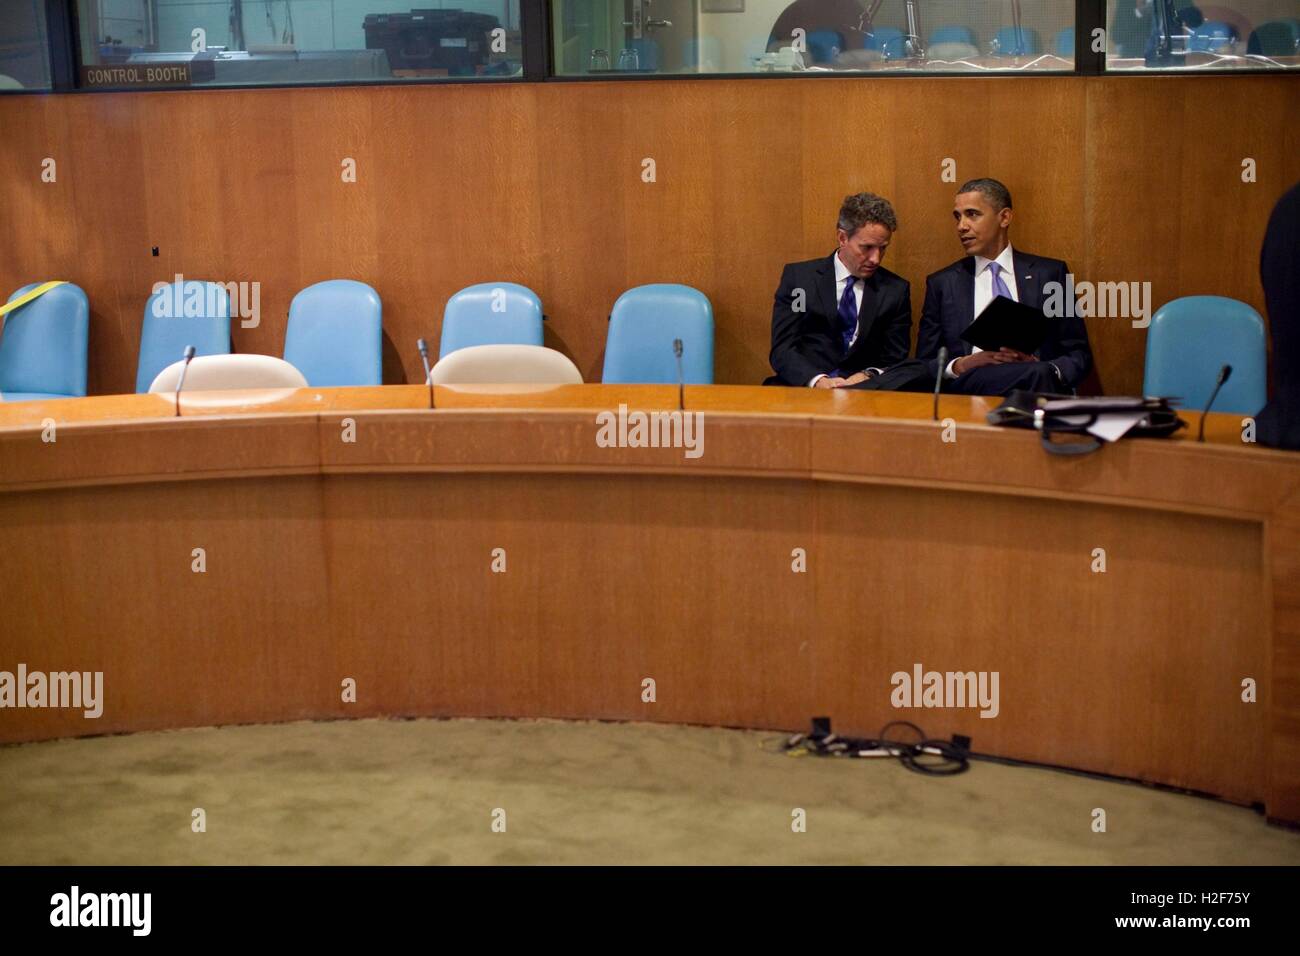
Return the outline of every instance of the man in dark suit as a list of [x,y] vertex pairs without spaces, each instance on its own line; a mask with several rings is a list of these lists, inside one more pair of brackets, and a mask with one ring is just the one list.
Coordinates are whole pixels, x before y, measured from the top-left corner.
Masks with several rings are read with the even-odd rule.
[[1269,320],[1269,329],[1272,341],[1272,368],[1273,398],[1257,417],[1257,440],[1262,444],[1283,448],[1300,450],[1300,270],[1296,267],[1300,260],[1300,182],[1279,200],[1271,214],[1261,252],[1260,273]]
[[909,282],[880,265],[898,223],[890,202],[869,192],[845,198],[837,224],[838,248],[828,256],[786,265],[774,299],[770,361],[776,373],[766,384],[827,388],[858,385],[907,358],[910,342],[911,310]]
[[945,391],[962,394],[1003,395],[1015,389],[1070,394],[1084,379],[1093,363],[1084,320],[1073,313],[1056,318],[1045,342],[1034,356],[1007,348],[984,352],[961,340],[961,334],[998,294],[1040,309],[1052,291],[1048,283],[1057,283],[1066,290],[1068,268],[1063,261],[1032,255],[1013,249],[1008,236],[1013,213],[1010,194],[1004,185],[993,179],[975,179],[961,186],[953,211],[957,232],[967,256],[928,277],[917,342],[917,358],[926,362],[931,381],[939,375],[938,351],[946,345],[950,358],[943,371]]

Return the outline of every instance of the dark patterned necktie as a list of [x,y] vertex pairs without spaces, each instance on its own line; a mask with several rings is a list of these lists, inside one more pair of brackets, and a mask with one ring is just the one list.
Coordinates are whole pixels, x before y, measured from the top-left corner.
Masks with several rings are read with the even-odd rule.
[[841,330],[844,355],[848,352],[857,327],[857,308],[854,291],[857,280],[855,276],[849,276],[838,309],[838,316],[841,322]]

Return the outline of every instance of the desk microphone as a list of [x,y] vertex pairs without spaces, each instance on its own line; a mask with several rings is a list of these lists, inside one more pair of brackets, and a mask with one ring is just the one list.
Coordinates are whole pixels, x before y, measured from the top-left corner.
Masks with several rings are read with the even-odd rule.
[[1229,380],[1232,370],[1232,365],[1225,364],[1220,369],[1215,387],[1201,414],[1198,432],[1198,442],[1204,442],[1204,430],[1206,417],[1221,388]]
[[[910,57],[925,57],[925,51],[920,33],[918,6],[915,0],[906,0],[905,6],[906,10],[907,33],[904,39],[904,54]],[[1019,0],[1013,0],[1013,14],[1019,13]],[[1016,25],[1018,29],[1019,24],[1017,19]]]
[[946,346],[941,346],[938,355],[938,373],[935,380],[933,396],[933,407],[932,420],[938,421],[938,407],[941,384],[948,357],[948,351]]
[[679,392],[679,410],[684,410],[684,379],[682,366],[683,346],[682,339],[676,337],[673,341],[673,349],[676,360],[677,381]]
[[196,348],[192,345],[187,345],[184,350],[183,357],[183,365],[175,392],[175,416],[180,418],[180,397],[189,365],[195,356],[196,352]]
[[434,387],[432,382],[431,373],[428,357],[428,351],[426,341],[422,338],[417,338],[417,345],[426,375],[426,381],[429,391],[429,408],[434,409]]

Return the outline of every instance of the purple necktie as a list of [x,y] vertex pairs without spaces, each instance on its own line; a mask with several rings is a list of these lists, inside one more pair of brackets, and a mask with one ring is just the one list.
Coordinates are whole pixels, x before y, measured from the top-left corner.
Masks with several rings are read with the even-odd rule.
[[1009,289],[1000,275],[1001,267],[997,262],[991,262],[988,268],[992,271],[992,288],[993,298],[1000,296],[1013,299]]
[[844,352],[847,356],[857,326],[857,315],[858,311],[855,299],[854,290],[857,278],[850,274],[838,307],[837,313],[842,325],[841,331]]

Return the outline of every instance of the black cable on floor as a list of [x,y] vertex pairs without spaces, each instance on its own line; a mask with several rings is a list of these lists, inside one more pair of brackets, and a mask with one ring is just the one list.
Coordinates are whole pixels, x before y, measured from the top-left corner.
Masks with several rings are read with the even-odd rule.
[[[829,718],[814,718],[811,733],[793,735],[782,744],[782,751],[791,754],[810,753],[814,755],[856,758],[881,757],[895,757],[910,771],[924,774],[945,776],[963,773],[969,769],[970,752],[958,743],[928,738],[919,726],[908,721],[893,721],[884,725],[877,738],[859,738],[843,737],[831,733]],[[898,727],[914,730],[915,740],[889,738],[889,730]]]

